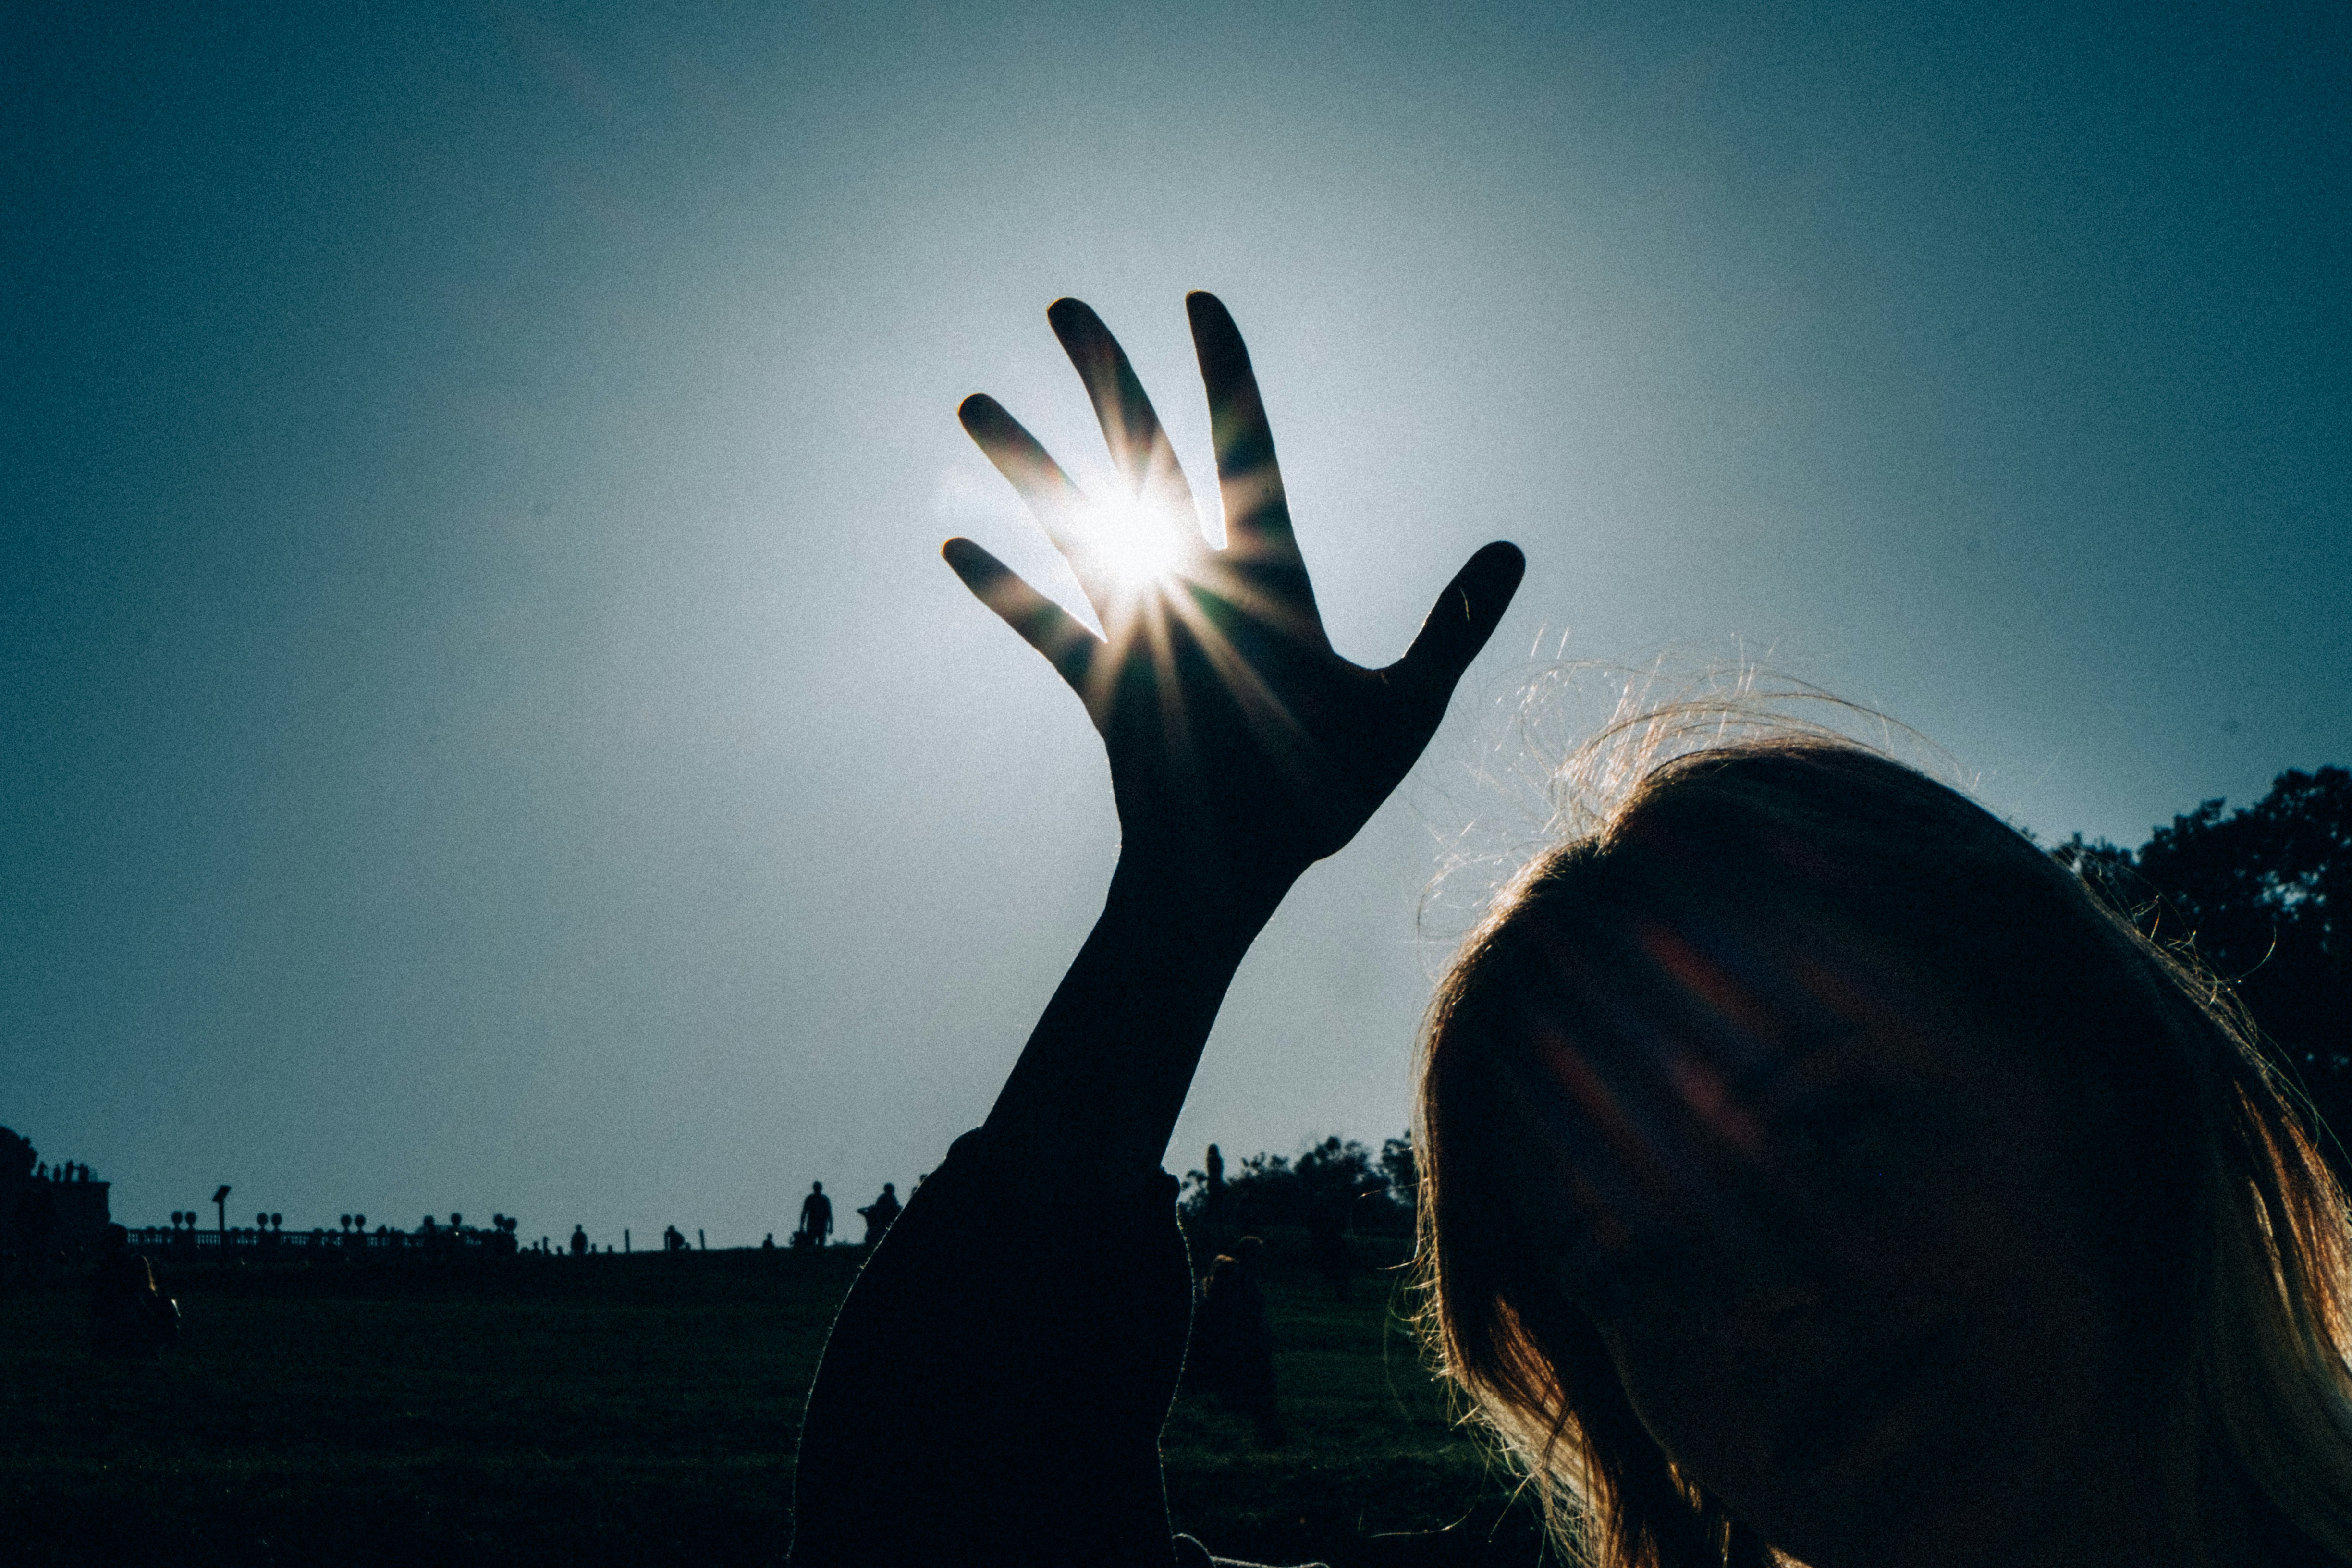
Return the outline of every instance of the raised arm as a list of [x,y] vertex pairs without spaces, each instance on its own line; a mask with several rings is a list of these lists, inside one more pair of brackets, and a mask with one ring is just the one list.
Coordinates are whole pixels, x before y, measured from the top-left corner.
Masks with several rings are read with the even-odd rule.
[[1249,944],[1305,868],[1344,846],[1402,779],[1435,730],[1455,683],[1500,619],[1524,568],[1517,547],[1495,542],[1477,552],[1445,588],[1404,657],[1382,669],[1364,669],[1332,650],[1293,531],[1271,434],[1247,352],[1228,311],[1213,295],[1194,292],[1186,301],[1209,406],[1228,544],[1207,546],[1171,447],[1123,351],[1089,307],[1057,300],[1048,317],[1087,387],[1127,493],[1098,500],[1084,496],[1024,428],[984,394],[962,405],[963,425],[1024,500],[1072,566],[1107,635],[1099,638],[969,540],[950,539],[942,553],[969,588],[1049,659],[1082,700],[1108,751],[1122,834],[1121,854],[1103,915],[1031,1037],[988,1119],[991,1140],[1048,1182],[1106,1156],[1156,1164],[1180,1110],[1222,996]]
[[1223,994],[1249,944],[1305,868],[1345,845],[1408,771],[1438,724],[1454,685],[1497,622],[1523,571],[1516,547],[1489,544],[1449,584],[1402,659],[1378,671],[1354,666],[1331,650],[1295,539],[1262,404],[1243,342],[1222,303],[1194,293],[1187,303],[1210,405],[1228,545],[1207,547],[1174,454],[1124,353],[1087,306],[1064,299],[1048,313],[1097,409],[1125,493],[1089,499],[993,399],[968,399],[961,420],[1067,557],[1106,633],[1098,637],[969,540],[950,540],[944,556],[969,587],[1049,659],[1085,703],[1108,752],[1123,842],[1104,911],[1024,1047],[982,1131],[967,1136],[911,1199],[844,1304],[809,1401],[796,1484],[796,1568],[908,1563],[1170,1564],[1156,1444],[1182,1357],[1190,1274],[1170,1211],[1175,1185],[1157,1168]]

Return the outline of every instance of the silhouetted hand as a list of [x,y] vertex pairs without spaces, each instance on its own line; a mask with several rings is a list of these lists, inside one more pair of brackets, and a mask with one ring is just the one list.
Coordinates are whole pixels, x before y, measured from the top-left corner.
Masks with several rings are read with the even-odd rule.
[[960,409],[965,428],[1017,489],[1072,567],[1108,635],[1099,638],[969,539],[950,539],[942,554],[971,591],[1045,656],[1082,699],[1108,750],[1122,833],[1122,871],[1142,863],[1156,879],[1191,889],[1211,902],[1271,906],[1307,865],[1343,847],[1402,778],[1435,731],[1455,683],[1496,626],[1525,569],[1518,549],[1498,542],[1478,551],[1444,590],[1404,657],[1382,669],[1359,668],[1331,649],[1293,532],[1270,433],[1245,348],[1229,313],[1213,295],[1193,292],[1186,302],[1208,401],[1229,543],[1222,552],[1206,545],[1174,452],[1125,354],[1092,310],[1074,299],[1055,302],[1048,318],[1086,385],[1127,494],[1103,500],[1083,495],[1040,445],[990,396],[973,395]]

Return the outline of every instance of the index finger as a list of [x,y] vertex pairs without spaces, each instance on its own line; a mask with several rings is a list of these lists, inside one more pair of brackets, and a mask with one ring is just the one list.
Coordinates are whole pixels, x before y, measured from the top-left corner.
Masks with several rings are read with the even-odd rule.
[[1132,493],[1157,511],[1187,521],[1193,516],[1193,499],[1172,447],[1127,355],[1097,313],[1081,300],[1065,297],[1048,308],[1048,321],[1084,383],[1114,461]]
[[959,405],[958,416],[965,430],[1020,495],[1059,550],[1067,556],[1079,548],[1087,498],[1036,439],[992,396],[976,393]]

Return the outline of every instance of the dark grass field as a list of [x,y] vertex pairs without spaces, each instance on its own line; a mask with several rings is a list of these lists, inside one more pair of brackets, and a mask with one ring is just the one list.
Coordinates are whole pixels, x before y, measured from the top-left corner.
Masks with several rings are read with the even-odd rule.
[[[85,1286],[14,1286],[0,1300],[0,1563],[16,1563],[416,1564],[774,1563],[788,1542],[795,1431],[826,1325],[862,1255],[843,1247],[818,1255],[747,1252],[513,1260],[444,1269],[268,1267],[163,1274],[185,1317],[186,1340],[160,1367],[100,1360],[88,1353]],[[1533,1521],[1478,1447],[1455,1429],[1391,1308],[1395,1245],[1360,1241],[1367,1270],[1343,1306],[1297,1262],[1302,1245],[1276,1234],[1268,1281],[1287,1442],[1256,1449],[1244,1419],[1187,1395],[1173,1413],[1163,1445],[1173,1521],[1222,1553],[1284,1563],[1530,1565],[1542,1559]]]

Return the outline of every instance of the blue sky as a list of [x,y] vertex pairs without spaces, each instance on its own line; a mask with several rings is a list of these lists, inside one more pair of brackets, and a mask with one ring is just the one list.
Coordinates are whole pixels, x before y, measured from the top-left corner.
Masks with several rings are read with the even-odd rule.
[[2204,797],[2252,798],[2283,768],[2352,759],[2344,12],[2328,6],[1536,5],[573,5],[137,8],[16,18],[0,51],[0,1120],[115,1180],[118,1215],[155,1219],[223,1183],[293,1223],[514,1212],[529,1235],[707,1227],[715,1245],[785,1228],[810,1179],[856,1202],[915,1176],[980,1115],[1094,911],[1115,847],[1105,773],[1076,700],[936,562],[940,538],[968,531],[1053,590],[1072,585],[952,416],[965,393],[992,392],[1083,475],[1101,455],[1043,308],[1076,293],[1121,333],[1196,478],[1209,471],[1181,293],[1216,289],[1251,339],[1318,595],[1343,652],[1384,663],[1459,560],[1495,536],[1527,548],[1528,584],[1421,770],[1353,847],[1304,883],[1237,983],[1169,1162],[1401,1129],[1413,1025],[1475,876],[1423,894],[1456,847],[1524,843],[1538,826],[1517,699],[1559,658],[1634,666],[1757,658],[1916,726],[1993,809],[2040,832],[2129,841]]

